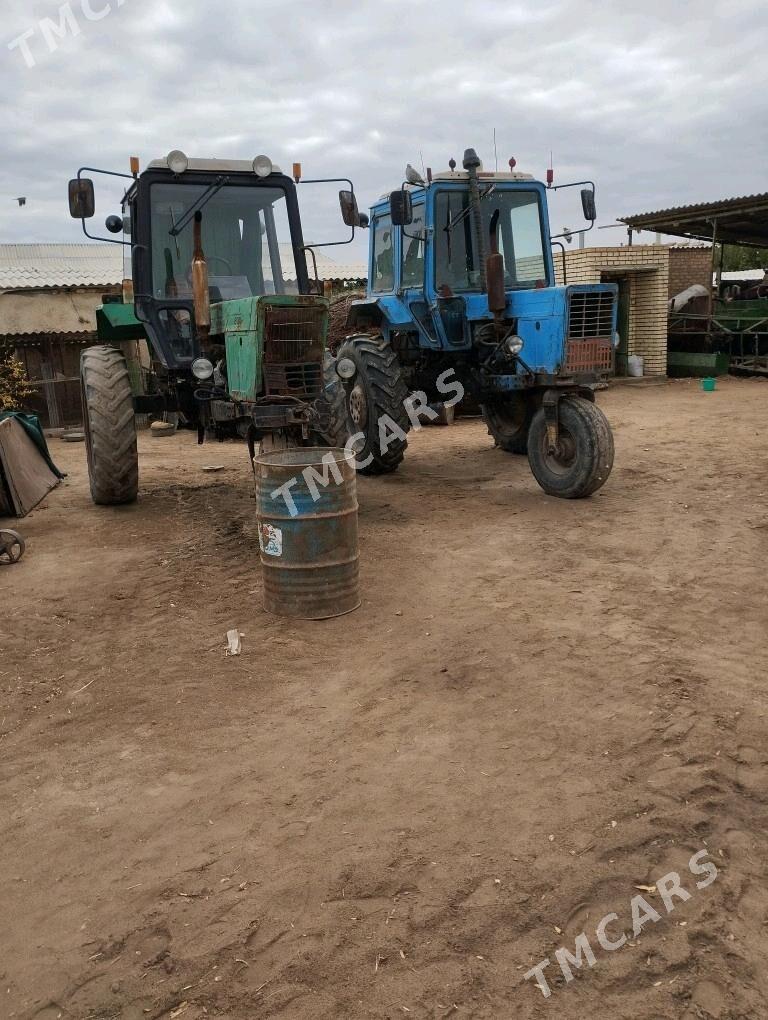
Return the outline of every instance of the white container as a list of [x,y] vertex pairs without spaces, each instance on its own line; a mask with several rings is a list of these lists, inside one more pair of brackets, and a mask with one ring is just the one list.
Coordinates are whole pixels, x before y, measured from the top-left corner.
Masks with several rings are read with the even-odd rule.
[[642,356],[630,355],[628,358],[628,376],[637,378],[644,376],[644,360]]

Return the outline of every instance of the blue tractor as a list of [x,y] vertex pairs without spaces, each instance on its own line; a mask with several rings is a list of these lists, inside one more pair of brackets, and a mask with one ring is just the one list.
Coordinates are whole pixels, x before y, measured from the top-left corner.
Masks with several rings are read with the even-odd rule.
[[[610,424],[595,403],[595,390],[603,377],[612,372],[617,335],[617,288],[614,284],[557,285],[547,210],[547,185],[515,170],[511,159],[509,172],[485,172],[473,148],[464,153],[462,171],[450,160],[450,170],[423,178],[409,166],[402,186],[372,206],[370,218],[359,212],[353,192],[339,193],[343,217],[350,226],[370,226],[368,295],[352,305],[347,325],[351,332],[338,351],[351,419],[366,441],[358,453],[365,474],[393,472],[403,459],[412,418],[405,406],[412,391],[421,391],[431,403],[443,399],[445,372],[451,370],[471,399],[479,404],[491,435],[502,451],[527,455],[534,477],[547,493],[564,498],[583,498],[601,488],[611,472],[614,450]],[[582,181],[581,202],[586,220],[595,224],[594,184]],[[396,424],[382,443],[381,420]]]

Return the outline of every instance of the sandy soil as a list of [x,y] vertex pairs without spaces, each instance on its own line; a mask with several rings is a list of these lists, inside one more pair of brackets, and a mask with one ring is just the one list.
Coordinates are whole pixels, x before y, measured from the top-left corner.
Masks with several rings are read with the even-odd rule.
[[[570,503],[543,496],[523,459],[497,452],[477,420],[423,432],[413,439],[403,469],[391,477],[359,480],[363,607],[344,619],[290,625],[262,611],[254,511],[244,447],[234,443],[197,449],[191,433],[157,441],[142,435],[142,498],[131,509],[92,508],[88,499],[83,446],[51,445],[70,478],[20,525],[29,547],[20,565],[0,569],[3,616],[0,638],[0,1015],[27,1018],[405,1018],[768,1018],[768,861],[766,563],[768,476],[765,429],[768,382],[727,379],[713,395],[688,382],[610,390],[599,399],[614,425],[618,459],[608,486],[588,502]],[[644,894],[663,916],[615,953],[600,949],[593,932],[603,914],[617,912],[612,934],[628,929],[630,898],[674,868],[692,896],[668,917],[654,888]],[[566,986],[553,954],[589,932],[597,963]],[[686,862],[705,847],[720,870],[715,883],[699,891]],[[547,1000],[524,973],[546,956],[553,995]],[[244,633],[242,657],[224,658],[225,631],[236,626]],[[215,476],[199,469],[214,462],[227,468]]]

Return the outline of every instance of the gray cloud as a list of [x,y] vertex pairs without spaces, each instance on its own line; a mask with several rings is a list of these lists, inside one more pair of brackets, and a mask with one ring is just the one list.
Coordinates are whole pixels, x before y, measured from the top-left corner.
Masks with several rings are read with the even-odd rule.
[[[147,161],[178,146],[191,154],[248,157],[264,151],[284,167],[299,159],[307,176],[352,176],[363,206],[398,184],[406,161],[441,168],[471,144],[491,164],[493,128],[498,132],[500,164],[515,154],[521,167],[542,176],[552,150],[559,180],[588,177],[597,180],[601,224],[621,215],[681,203],[765,190],[768,129],[764,41],[768,18],[761,0],[725,0],[714,10],[699,3],[622,0],[603,6],[576,0],[459,3],[392,0],[279,4],[234,0],[217,6],[202,0],[110,0],[110,14],[88,21],[81,0],[69,0],[80,32],[57,41],[56,52],[49,52],[38,23],[45,16],[59,22],[59,0],[5,0],[1,65],[3,158],[0,167],[0,237],[4,241],[80,240],[79,225],[68,218],[65,201],[66,180],[82,164],[127,170],[129,154]],[[305,192],[305,235],[311,240],[342,237],[334,190]],[[30,27],[34,68],[6,45]],[[99,218],[115,209],[119,188],[99,190]],[[572,205],[554,211],[555,224],[577,225]],[[105,11],[107,0],[85,0],[85,11]],[[599,241],[620,242],[621,231],[604,231]],[[29,198],[21,210],[12,200],[19,194]]]

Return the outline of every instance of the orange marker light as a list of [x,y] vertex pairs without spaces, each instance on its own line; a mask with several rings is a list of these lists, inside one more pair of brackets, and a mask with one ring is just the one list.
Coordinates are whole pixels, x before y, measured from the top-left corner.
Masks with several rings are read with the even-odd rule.
[[299,184],[302,174],[302,168],[301,163],[297,162],[293,162],[293,175],[295,183]]
[[138,176],[140,167],[139,158],[136,156],[130,156],[130,170],[134,177]]

